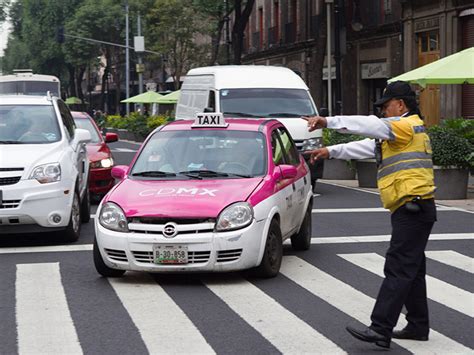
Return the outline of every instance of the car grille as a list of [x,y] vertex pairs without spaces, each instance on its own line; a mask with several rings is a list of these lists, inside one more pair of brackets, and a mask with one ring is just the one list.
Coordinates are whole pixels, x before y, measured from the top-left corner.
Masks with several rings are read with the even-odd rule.
[[17,171],[23,171],[24,169],[25,168],[14,167],[12,168],[0,168],[0,172],[4,172]]
[[105,251],[110,259],[115,261],[124,262],[128,262],[128,260],[125,251],[121,250],[107,249],[105,249]]
[[21,200],[3,200],[1,204],[0,205],[0,209],[8,209],[17,208],[20,204]]
[[[188,264],[205,263],[209,260],[211,251],[188,251]],[[153,264],[153,252],[143,251],[132,251],[132,253],[137,262],[144,263]]]
[[164,227],[168,222],[174,222],[176,225],[177,235],[186,235],[212,232],[214,229],[215,221],[211,219],[199,219],[177,220],[164,219],[142,218],[132,218],[128,225],[128,227],[131,232],[145,234],[162,234]]
[[217,262],[228,262],[235,261],[239,259],[242,253],[242,249],[234,249],[230,250],[224,250],[218,251],[217,258]]
[[6,177],[0,178],[0,186],[8,185],[12,185],[17,183],[20,180],[21,176],[16,176],[18,177]]

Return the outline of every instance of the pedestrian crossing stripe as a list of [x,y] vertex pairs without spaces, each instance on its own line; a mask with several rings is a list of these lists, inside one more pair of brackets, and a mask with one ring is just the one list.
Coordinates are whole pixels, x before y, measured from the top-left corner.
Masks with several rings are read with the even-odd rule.
[[474,260],[473,258],[451,250],[438,250],[436,251],[425,251],[426,256],[431,259],[442,263],[465,271],[469,273],[474,273]]
[[[57,353],[80,354],[88,348],[79,342],[76,329],[70,314],[58,263],[17,264],[16,287],[16,312],[18,347],[18,353]],[[335,343],[330,334],[323,335],[312,326],[277,302],[268,288],[265,292],[254,283],[234,274],[218,275],[199,275],[200,287],[206,287],[218,299],[222,301],[256,333],[261,335],[279,351],[283,353],[343,353],[351,349],[351,345]],[[148,274],[131,272],[123,278],[107,280],[138,331],[149,353],[202,353],[211,354],[216,352],[187,314],[169,294],[163,285]],[[295,283],[320,300],[357,321],[367,324],[375,300],[361,291],[331,275],[297,256],[284,256],[280,272],[285,278],[274,280],[281,283]],[[458,341],[470,343],[471,339],[455,340],[432,329],[429,342],[417,342],[393,339],[395,343],[413,353],[442,354],[471,354],[473,350]],[[354,256],[353,260],[367,258],[367,254],[339,254],[347,260]],[[435,298],[446,290],[429,287],[428,296]],[[383,257],[375,254],[368,259],[383,262]],[[406,322],[401,316],[397,329],[405,326]],[[472,293],[470,299],[459,301],[472,305]],[[211,302],[216,300],[204,299],[199,302]],[[272,280],[263,280],[258,282],[267,284]],[[101,318],[99,309],[97,319]],[[103,279],[91,277],[98,281]]]

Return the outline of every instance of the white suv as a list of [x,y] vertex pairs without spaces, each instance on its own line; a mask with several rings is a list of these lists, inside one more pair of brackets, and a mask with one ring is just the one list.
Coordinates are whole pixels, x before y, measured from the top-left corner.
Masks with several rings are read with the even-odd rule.
[[65,241],[76,241],[80,235],[81,222],[87,222],[90,218],[90,203],[88,189],[89,162],[86,154],[85,143],[90,140],[90,132],[76,128],[74,121],[68,108],[60,98],[49,96],[0,96],[0,234],[47,232],[58,231]]

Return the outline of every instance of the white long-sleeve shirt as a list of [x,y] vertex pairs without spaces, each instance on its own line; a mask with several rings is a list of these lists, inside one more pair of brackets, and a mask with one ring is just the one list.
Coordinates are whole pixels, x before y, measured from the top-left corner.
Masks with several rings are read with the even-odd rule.
[[374,115],[366,116],[353,115],[349,116],[339,116],[327,117],[327,128],[334,129],[341,133],[352,134],[356,134],[371,137],[360,141],[356,141],[343,144],[339,144],[326,147],[329,151],[330,158],[341,159],[345,160],[375,158],[375,142],[374,138],[385,140],[394,140],[395,138],[392,132],[391,126],[389,122],[393,120],[399,120],[399,117],[385,118],[381,119]]

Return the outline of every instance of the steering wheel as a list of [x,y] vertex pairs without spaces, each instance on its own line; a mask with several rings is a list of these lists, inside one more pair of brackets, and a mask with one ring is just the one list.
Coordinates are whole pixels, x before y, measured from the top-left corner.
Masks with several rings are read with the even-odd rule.
[[222,171],[228,173],[232,173],[246,175],[250,175],[250,171],[249,167],[241,163],[235,162],[227,162],[223,164]]

